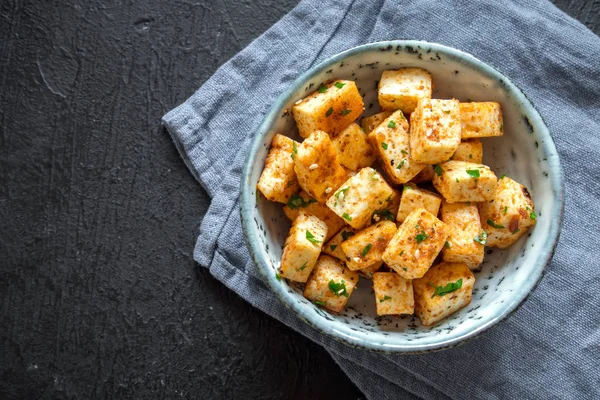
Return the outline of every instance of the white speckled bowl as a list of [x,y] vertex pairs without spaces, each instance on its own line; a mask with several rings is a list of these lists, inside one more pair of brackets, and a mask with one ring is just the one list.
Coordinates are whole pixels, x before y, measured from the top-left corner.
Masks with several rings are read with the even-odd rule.
[[[545,124],[526,96],[504,76],[492,67],[461,51],[437,44],[417,41],[390,41],[363,45],[338,54],[312,68],[294,81],[287,91],[280,96],[267,114],[254,139],[246,161],[241,184],[241,212],[244,235],[252,257],[264,275],[265,282],[297,316],[322,332],[351,345],[379,351],[415,353],[447,348],[480,334],[508,316],[526,299],[539,282],[553,254],[561,229],[563,210],[563,179],[557,151]],[[534,229],[507,250],[486,248],[485,260],[480,271],[475,273],[476,281],[471,304],[457,313],[431,327],[423,327],[416,317],[377,317],[371,281],[362,277],[344,312],[337,314],[328,312],[304,299],[300,285],[276,280],[276,270],[279,266],[283,244],[290,226],[280,204],[271,203],[257,194],[256,184],[262,171],[272,137],[277,131],[299,140],[293,118],[288,112],[295,101],[317,88],[322,82],[337,78],[355,80],[365,101],[365,116],[379,112],[377,97],[377,84],[383,70],[409,66],[425,68],[433,75],[435,98],[456,98],[463,101],[498,101],[503,105],[504,137],[484,139],[484,162],[499,175],[506,174],[529,188],[535,203],[538,220]]]

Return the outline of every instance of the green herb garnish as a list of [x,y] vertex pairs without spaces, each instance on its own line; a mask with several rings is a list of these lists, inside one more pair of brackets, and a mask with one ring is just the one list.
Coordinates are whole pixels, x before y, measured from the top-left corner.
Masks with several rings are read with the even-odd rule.
[[516,233],[520,232],[520,230],[518,227],[516,230],[512,232],[512,234],[516,234]]
[[398,165],[396,168],[397,169],[401,169],[401,168],[404,164],[406,160],[402,160]]
[[499,128],[500,132],[503,132],[503,124],[501,123]]
[[378,215],[385,220],[394,221],[394,216],[390,209],[384,209],[382,210],[377,210],[372,214],[374,215]]
[[351,110],[347,109],[343,109],[345,110],[342,110],[342,116],[345,116],[349,114],[350,112],[351,114]]
[[326,304],[323,302],[318,300],[314,302],[316,303],[315,304],[320,306],[324,306]]
[[489,219],[487,220],[487,224],[493,227],[493,228],[500,229],[504,229],[504,226],[502,225],[496,224],[493,220]]
[[370,243],[365,246],[366,247],[362,250],[361,255],[363,257],[365,257],[372,247],[372,244]]
[[487,233],[485,231],[481,231],[483,232],[478,236],[477,236],[473,239],[474,241],[484,245],[486,244],[487,237]]
[[331,292],[336,296],[342,296],[349,297],[346,286],[345,285],[345,281],[343,280],[339,283],[334,282],[336,281],[330,280],[328,284],[328,286]]
[[304,199],[300,196],[297,194],[295,194],[290,197],[290,199],[287,204],[288,207],[293,210],[298,208],[305,207],[311,204],[316,202],[316,200],[314,199],[309,199],[308,201],[304,201]]
[[293,146],[293,150],[290,156],[293,159],[295,159],[295,157],[297,154],[297,146],[295,141],[294,140]]
[[401,153],[404,155],[408,155],[408,152],[405,150],[401,150]]
[[316,239],[312,233],[310,231],[306,230],[306,239],[310,241],[311,243],[316,245],[319,243],[321,243],[321,241]]
[[390,120],[388,124],[388,128],[392,128],[392,129],[396,128],[396,124],[395,121],[391,120]]
[[420,232],[422,233],[417,234],[415,238],[416,238],[417,243],[420,243],[428,238],[427,233],[426,235],[425,231]]
[[331,116],[333,112],[333,108],[331,107],[326,111],[326,115],[325,113],[326,117],[327,117]]
[[333,85],[339,89],[343,88],[345,85],[346,84],[339,82],[337,82]]
[[451,247],[451,243],[448,241],[446,241],[444,245],[444,246],[446,249],[450,249]]
[[378,301],[380,301],[380,303],[385,301],[390,300],[393,298],[387,295],[386,295]]
[[437,295],[441,297],[442,296],[455,291],[461,288],[463,282],[462,277],[455,282],[451,282],[444,286],[437,286],[430,282],[428,284],[433,287],[435,288],[434,294],[430,297],[432,298]]
[[307,262],[306,262],[297,270],[302,271],[307,267]]
[[404,267],[401,269],[406,272],[408,270],[406,269],[408,268]]
[[399,254],[399,256],[402,256],[404,252],[404,250],[402,250]]
[[503,214],[506,215],[507,213],[508,208],[506,205],[503,210]]
[[504,174],[499,178],[502,179],[507,176]]
[[387,150],[388,148],[388,144],[384,142],[382,142],[381,145],[384,150]]
[[338,200],[340,195],[340,194],[344,194],[344,197],[347,191],[348,191],[349,187],[345,187],[347,188],[342,189],[337,192],[336,192],[335,196]]
[[480,171],[478,169],[475,169],[471,170],[466,170],[467,173],[473,178],[479,178],[480,176]]
[[434,164],[434,170],[437,175],[437,176],[441,176],[443,172],[442,168],[441,167],[441,166],[436,164],[435,166]]
[[325,93],[327,91],[327,87],[324,85],[323,85],[319,87],[318,92],[321,93]]
[[337,245],[330,245],[330,250],[333,251],[336,249]]
[[352,217],[348,214],[347,213],[343,213],[343,218],[349,221],[352,221]]
[[278,273],[276,273],[275,276],[278,281],[281,281],[281,275]]
[[449,110],[444,110],[445,113],[448,114],[452,111]]

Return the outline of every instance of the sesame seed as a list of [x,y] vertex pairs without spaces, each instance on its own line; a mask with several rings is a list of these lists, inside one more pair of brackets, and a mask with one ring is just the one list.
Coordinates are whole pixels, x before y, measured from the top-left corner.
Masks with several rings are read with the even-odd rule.
[[415,252],[415,258],[419,258],[420,256],[420,251],[418,248]]
[[326,187],[325,193],[328,194],[333,190],[331,189],[333,188],[329,187],[327,189]]
[[362,260],[358,257],[355,257],[354,256],[353,261],[358,263],[359,262]]
[[311,170],[317,169],[318,168],[318,164],[315,163],[315,164],[310,165],[309,168]]
[[373,217],[374,220],[378,222],[380,220],[380,216],[377,214],[376,213]]
[[293,104],[297,105],[300,104],[303,100],[304,99],[300,99],[298,100]]

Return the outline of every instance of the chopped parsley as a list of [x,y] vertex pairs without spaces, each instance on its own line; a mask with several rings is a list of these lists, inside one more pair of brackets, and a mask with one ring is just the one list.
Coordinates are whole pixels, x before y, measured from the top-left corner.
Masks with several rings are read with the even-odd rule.
[[530,214],[529,216],[531,220],[536,220],[537,216],[535,212],[533,210],[532,211],[530,207],[526,206],[526,208],[529,212],[530,210]]
[[473,158],[471,153],[470,155],[469,153],[469,158],[472,159]]
[[320,306],[324,306],[326,304],[323,302],[318,300],[314,302],[316,303],[315,304]]
[[330,245],[330,250],[333,251],[337,248],[337,245]]
[[503,214],[506,215],[507,213],[508,208],[506,205],[503,210]]
[[402,250],[399,254],[399,256],[402,256],[404,252],[404,250]]
[[297,270],[302,271],[307,267],[307,262],[306,262]]
[[331,292],[336,296],[342,296],[349,297],[346,286],[345,285],[345,281],[343,280],[342,279],[340,283],[336,283],[334,280],[330,280],[328,284],[328,286]]
[[341,116],[345,116],[349,114],[350,112],[351,114],[351,110],[349,109],[344,109],[341,114],[343,115]]
[[499,128],[500,132],[503,132],[503,124],[501,123]]
[[506,175],[506,174],[504,174],[499,178],[502,179],[507,176]]
[[448,114],[452,111],[449,110],[444,110],[444,113]]
[[372,244],[370,243],[365,246],[366,247],[362,250],[361,255],[363,257],[365,257],[370,250],[371,250],[372,246]]
[[451,243],[448,241],[446,241],[444,245],[445,248],[447,249],[451,248]]
[[403,192],[408,190],[412,189],[412,186],[410,185],[405,185],[407,184],[403,185]]
[[460,181],[457,177],[456,180],[457,183],[460,182]]
[[487,224],[493,227],[493,228],[500,229],[504,229],[504,226],[499,224],[496,224],[493,220],[489,219],[487,220]]
[[421,231],[421,233],[417,234],[415,238],[418,244],[419,243],[420,243],[428,238],[427,233],[426,235],[425,231]]
[[343,88],[345,85],[346,84],[339,82],[337,82],[333,85],[339,89]]
[[390,300],[393,298],[387,295],[386,295],[378,301],[380,301],[380,303],[385,301]]
[[347,213],[343,213],[343,218],[349,221],[352,221],[352,217],[348,214]]
[[437,286],[430,282],[427,283],[434,288],[436,289],[431,297],[432,298],[437,295],[441,297],[442,296],[455,291],[461,288],[463,282],[462,277],[455,282],[450,282],[444,286]]
[[278,281],[281,281],[281,275],[278,273],[276,273],[275,276]]
[[290,197],[290,199],[287,204],[288,207],[293,210],[298,208],[305,207],[313,203],[317,203],[315,199],[309,199],[308,201],[304,201],[304,199],[300,196],[297,194],[295,194]]
[[325,116],[326,114],[326,118],[327,117],[331,116],[333,112],[333,107],[330,107],[326,112]]
[[382,210],[377,210],[372,214],[374,215],[378,215],[385,220],[394,221],[394,216],[390,209],[384,209]]
[[406,269],[408,268],[404,267],[401,269],[406,272],[408,270]]
[[441,166],[436,164],[435,166],[434,164],[434,170],[437,175],[437,176],[441,176],[443,172],[442,168],[441,167]]
[[478,169],[475,169],[471,170],[466,170],[467,173],[473,178],[479,178],[480,176],[480,171]]
[[339,199],[340,194],[344,194],[345,195],[349,188],[350,187],[346,187],[346,188],[339,190],[335,195],[336,198]]
[[327,87],[324,85],[323,85],[319,87],[318,92],[321,93],[325,93],[327,91]]
[[512,232],[512,234],[516,234],[516,233],[520,232],[520,230],[518,227],[516,230]]
[[384,142],[382,142],[381,145],[384,150],[387,150],[388,148],[388,144]]
[[487,237],[487,233],[484,231],[482,231],[480,235],[477,236],[473,239],[474,241],[484,245],[486,244]]
[[391,199],[392,195],[390,194],[386,200],[389,204],[392,200]]
[[312,233],[310,231],[306,230],[306,239],[310,241],[311,243],[316,245],[319,243],[321,243],[321,241],[316,239]]
[[349,238],[355,235],[355,233],[353,232],[345,231],[343,232],[342,233],[342,237],[343,241],[345,241]]
[[401,153],[404,155],[408,155],[408,152],[405,150],[401,150]]
[[401,169],[401,168],[404,164],[406,160],[404,158],[398,165],[396,168],[397,169]]
[[388,128],[392,128],[392,129],[396,128],[396,124],[395,121],[391,120],[390,120],[388,124]]
[[295,141],[294,140],[293,146],[293,150],[290,156],[293,159],[295,159],[295,155],[296,156],[298,151],[297,150],[297,146]]

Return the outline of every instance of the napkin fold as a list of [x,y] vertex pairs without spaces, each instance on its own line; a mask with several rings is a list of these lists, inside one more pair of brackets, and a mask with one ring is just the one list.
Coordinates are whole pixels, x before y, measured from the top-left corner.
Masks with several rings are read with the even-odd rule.
[[[194,253],[195,260],[246,301],[325,347],[341,367],[369,399],[425,398],[429,399],[464,398],[600,398],[600,375],[597,368],[600,355],[600,266],[597,258],[600,248],[600,71],[600,38],[545,0],[504,1],[488,0],[473,2],[459,1],[305,0],[222,67],[190,98],[162,118],[187,166],[212,199],[201,225]],[[436,42],[461,49],[496,67],[526,93],[546,122],[559,152],[566,180],[566,201],[564,227],[555,255],[540,286],[514,315],[482,336],[454,349],[420,355],[385,355],[352,348],[319,333],[293,315],[265,286],[246,248],[241,230],[238,197],[242,167],[247,149],[263,117],[278,96],[300,73],[330,56],[351,47],[370,42],[406,38]]]

